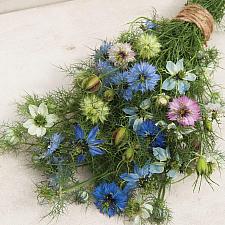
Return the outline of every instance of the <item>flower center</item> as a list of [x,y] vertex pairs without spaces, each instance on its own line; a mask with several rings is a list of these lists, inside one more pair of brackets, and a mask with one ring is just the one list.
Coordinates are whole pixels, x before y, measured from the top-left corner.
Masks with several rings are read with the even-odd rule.
[[104,201],[104,207],[108,208],[113,205],[115,204],[115,200],[112,195],[111,193],[107,195],[106,194]]
[[184,117],[185,117],[191,112],[185,107],[182,108],[178,110],[178,115],[183,118]]
[[123,60],[127,57],[127,53],[123,51],[119,51],[118,54],[118,58],[122,59]]
[[177,75],[176,79],[177,77],[177,80],[182,79],[185,77],[185,72],[184,71],[180,71]]
[[141,74],[139,75],[139,79],[141,82],[145,82],[146,77],[145,74]]
[[42,127],[46,125],[47,123],[46,118],[42,115],[38,114],[34,119],[35,125],[40,126],[38,127]]

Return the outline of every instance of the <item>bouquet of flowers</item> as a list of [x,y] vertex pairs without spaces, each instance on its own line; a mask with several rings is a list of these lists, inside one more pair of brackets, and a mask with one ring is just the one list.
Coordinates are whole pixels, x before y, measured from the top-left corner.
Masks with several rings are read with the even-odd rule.
[[[3,150],[24,151],[31,153],[32,165],[44,174],[45,179],[37,185],[37,191],[40,202],[52,204],[52,208],[49,214],[54,217],[64,211],[66,205],[71,203],[88,204],[93,202],[100,212],[110,217],[117,215],[124,216],[138,225],[155,224],[164,224],[171,220],[171,213],[166,203],[165,196],[167,187],[193,174],[197,174],[194,188],[200,189],[203,177],[211,186],[215,183],[210,177],[216,167],[220,167],[224,157],[215,147],[217,135],[213,128],[214,123],[219,124],[223,111],[224,103],[222,98],[212,82],[212,74],[218,65],[219,55],[217,49],[207,47],[206,43],[212,33],[214,21],[219,23],[224,16],[225,0],[191,0],[173,20],[140,17],[130,23],[129,30],[121,33],[114,41],[103,41],[100,47],[95,49],[89,59],[63,69],[73,78],[72,87],[68,90],[57,90],[44,96],[28,95],[22,103],[18,103],[18,113],[21,119],[17,122],[2,125],[0,146]],[[78,172],[79,167],[86,167],[92,174],[91,178],[79,181]]]

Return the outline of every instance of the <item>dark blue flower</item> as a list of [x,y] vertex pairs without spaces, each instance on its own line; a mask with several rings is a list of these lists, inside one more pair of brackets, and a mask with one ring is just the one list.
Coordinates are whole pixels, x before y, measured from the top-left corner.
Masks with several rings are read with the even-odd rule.
[[145,28],[148,30],[152,30],[156,28],[157,26],[157,24],[156,24],[150,20],[146,20],[144,24]]
[[136,63],[131,69],[129,73],[128,80],[128,82],[131,88],[136,92],[140,91],[143,93],[147,91],[151,91],[154,90],[155,87],[160,79],[160,74],[159,76],[156,72],[156,67],[155,67],[151,65],[146,62],[142,62],[140,63]]
[[153,174],[159,174],[163,172],[164,170],[164,164],[162,163],[153,163],[151,164],[147,164],[141,168],[136,165],[134,167],[134,172],[132,173],[125,173],[121,175],[120,174],[120,178],[127,182],[127,183],[124,189],[127,192],[129,192],[139,187],[143,187],[152,175]]
[[63,134],[58,133],[54,133],[56,134],[53,134],[50,140],[50,146],[49,144],[48,149],[44,156],[45,157],[51,156],[59,147],[61,143],[64,139],[65,138],[61,135]]
[[113,181],[113,183],[109,183],[103,182],[105,183],[102,183],[94,189],[93,194],[93,195],[95,199],[95,203],[96,207],[100,210],[100,212],[109,216],[110,217],[120,213],[124,211],[127,205],[128,197],[127,193],[126,193],[117,186]]
[[144,122],[140,124],[137,131],[137,135],[142,137],[145,138],[150,138],[150,146],[153,147],[159,147],[164,148],[166,143],[165,136],[163,132],[162,132],[158,126],[156,126],[154,122],[150,120],[145,120]]
[[108,58],[108,52],[111,47],[112,47],[112,43],[111,42],[103,41],[100,47],[98,47],[100,48],[95,50],[95,56],[94,54],[95,61],[103,60]]
[[127,72],[121,72],[123,73],[118,73],[114,76],[112,76],[111,80],[112,84],[120,86],[120,90],[119,91],[122,96],[126,101],[130,101],[132,99],[133,95],[132,89],[131,88],[128,84],[128,79],[129,73]]
[[100,149],[98,145],[101,145],[105,141],[96,139],[97,134],[99,131],[98,125],[97,127],[92,128],[87,137],[88,138],[85,138],[85,134],[82,128],[78,124],[74,126],[75,139],[76,143],[83,149],[89,148],[88,149],[89,151],[92,156],[100,155],[104,154],[104,151]]

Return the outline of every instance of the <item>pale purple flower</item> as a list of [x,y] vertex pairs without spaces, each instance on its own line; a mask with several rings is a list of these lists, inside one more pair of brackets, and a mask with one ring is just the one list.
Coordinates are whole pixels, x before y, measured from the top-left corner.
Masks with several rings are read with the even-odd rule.
[[182,96],[173,100],[173,101],[169,103],[169,109],[168,116],[169,120],[173,121],[177,121],[180,125],[185,126],[194,126],[195,122],[199,120],[201,118],[200,113],[200,108],[197,102],[191,99],[186,96]]

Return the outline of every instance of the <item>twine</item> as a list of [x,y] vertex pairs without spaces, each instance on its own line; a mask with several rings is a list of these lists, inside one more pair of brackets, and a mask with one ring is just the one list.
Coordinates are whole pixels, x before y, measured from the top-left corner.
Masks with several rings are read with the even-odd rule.
[[212,33],[213,32],[214,22],[213,16],[204,8],[201,5],[197,4],[191,4],[186,6],[179,12],[179,13],[176,17],[176,19],[183,21],[190,22],[196,24],[197,26],[202,32],[204,36],[206,41],[208,41],[209,40]]

